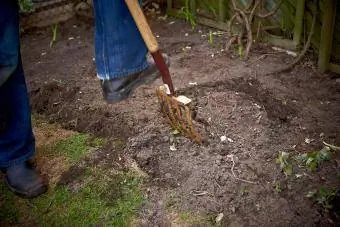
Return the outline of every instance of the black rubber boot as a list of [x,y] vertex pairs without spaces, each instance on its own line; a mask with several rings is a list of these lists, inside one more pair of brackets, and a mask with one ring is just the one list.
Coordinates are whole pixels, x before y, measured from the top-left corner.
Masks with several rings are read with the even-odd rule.
[[39,196],[47,191],[47,186],[44,182],[42,177],[40,176],[38,172],[32,164],[26,161],[25,163],[14,165],[4,170],[5,174],[5,181],[10,190],[22,197],[29,198],[33,198]]
[[[152,58],[148,59],[149,66],[146,70],[126,77],[116,79],[108,80],[101,80],[101,85],[103,93],[104,98],[109,104],[113,104],[129,98],[137,87],[144,84],[149,84],[153,82],[161,76]],[[168,67],[170,63],[168,56],[164,55],[163,56]]]

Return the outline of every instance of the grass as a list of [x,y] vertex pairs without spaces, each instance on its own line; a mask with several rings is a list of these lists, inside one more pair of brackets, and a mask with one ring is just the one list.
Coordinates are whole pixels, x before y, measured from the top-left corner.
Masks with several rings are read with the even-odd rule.
[[69,138],[57,142],[54,147],[52,147],[53,152],[58,155],[63,155],[67,156],[70,161],[74,162],[80,159],[86,155],[90,150],[91,147],[101,147],[103,143],[101,139],[97,138],[93,139],[87,134],[75,134]]
[[[97,165],[95,166],[85,166],[84,176],[80,177],[72,177],[68,183],[62,184],[51,184],[48,192],[40,197],[33,199],[23,199],[18,197],[8,190],[4,183],[0,183],[0,226],[20,225],[37,226],[90,226],[97,225],[120,226],[128,226],[131,221],[135,219],[138,209],[144,201],[142,189],[143,179],[130,171],[123,172],[105,168]],[[39,150],[37,159],[45,161],[50,159],[63,160],[67,163],[61,166],[73,167],[85,157],[90,158],[94,148],[101,148],[106,142],[104,139],[91,136],[87,134],[75,133],[65,138],[62,138],[44,146],[42,142],[38,141],[41,146]],[[54,167],[47,165],[46,173]],[[53,136],[57,136],[63,134],[58,132]]]
[[121,173],[114,177],[108,182],[98,181],[97,178],[95,182],[89,181],[80,191],[72,192],[66,185],[57,186],[44,195],[38,198],[30,200],[20,199],[6,189],[4,185],[0,183],[0,188],[4,196],[1,201],[0,206],[0,225],[9,225],[21,223],[22,224],[34,224],[40,226],[61,226],[59,225],[74,226],[103,225],[118,226],[127,226],[132,220],[143,201],[142,193],[140,189],[141,179],[129,173]]

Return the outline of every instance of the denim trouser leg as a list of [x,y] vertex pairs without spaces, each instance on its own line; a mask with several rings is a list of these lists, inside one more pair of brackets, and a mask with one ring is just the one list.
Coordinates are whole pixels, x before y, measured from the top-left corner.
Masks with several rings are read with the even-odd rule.
[[100,79],[109,79],[127,76],[142,71],[148,67],[146,59],[147,49],[145,44],[140,34],[126,5],[124,0],[94,0],[95,24],[95,56],[97,68],[97,74]]
[[32,131],[29,106],[28,95],[23,71],[20,57],[19,40],[19,33],[18,10],[17,1],[9,0],[0,0],[0,81],[4,81],[0,85],[0,168],[5,168],[11,165],[20,163],[25,161],[32,157],[35,150],[34,137]]

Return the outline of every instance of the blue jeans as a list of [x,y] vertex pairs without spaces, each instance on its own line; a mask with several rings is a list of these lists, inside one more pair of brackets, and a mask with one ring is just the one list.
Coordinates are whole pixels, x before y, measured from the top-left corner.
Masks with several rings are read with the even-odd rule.
[[147,49],[145,44],[126,5],[124,0],[94,0],[95,28],[95,58],[97,69],[97,76],[101,79],[112,79],[126,76],[145,70],[148,66],[146,59]]
[[29,159],[34,155],[35,149],[35,144],[31,124],[29,100],[20,56],[19,31],[19,23],[18,6],[15,0],[1,0],[0,3],[0,168],[6,168],[12,165],[21,163]]

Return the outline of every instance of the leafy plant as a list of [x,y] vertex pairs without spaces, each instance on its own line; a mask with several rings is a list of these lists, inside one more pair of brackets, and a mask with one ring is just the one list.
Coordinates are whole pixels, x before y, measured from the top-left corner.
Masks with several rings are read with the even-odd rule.
[[33,4],[31,0],[19,0],[19,4],[20,12],[25,13],[29,13],[34,11],[34,9]]
[[290,176],[292,173],[293,168],[291,163],[289,163],[289,154],[285,152],[281,152],[276,160],[276,163],[280,165],[281,170],[283,171],[286,176]]
[[329,147],[325,146],[324,148],[319,151],[317,151],[306,153],[301,155],[296,158],[302,165],[308,168],[311,172],[316,171],[317,167],[322,163],[331,159],[331,151]]
[[332,202],[336,196],[339,191],[340,190],[336,188],[334,189],[327,189],[323,187],[322,187],[317,190],[309,191],[306,196],[309,198],[314,199],[316,203],[322,207],[326,210],[330,210],[332,207]]
[[277,182],[275,185],[275,190],[277,193],[281,193],[283,190],[280,182]]

